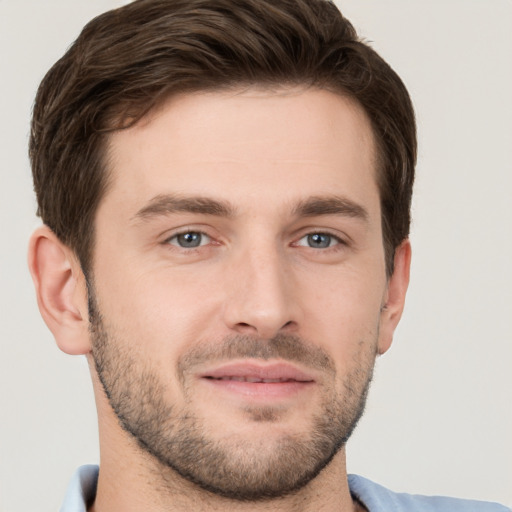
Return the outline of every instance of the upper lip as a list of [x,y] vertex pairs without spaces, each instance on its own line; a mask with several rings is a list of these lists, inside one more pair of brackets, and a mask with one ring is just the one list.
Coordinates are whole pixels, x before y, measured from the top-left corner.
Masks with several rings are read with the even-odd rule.
[[313,382],[315,379],[309,374],[289,363],[284,362],[266,363],[260,363],[252,361],[250,362],[233,362],[221,365],[211,369],[201,372],[200,377],[218,379],[233,377],[258,381],[269,380],[294,381],[301,382]]

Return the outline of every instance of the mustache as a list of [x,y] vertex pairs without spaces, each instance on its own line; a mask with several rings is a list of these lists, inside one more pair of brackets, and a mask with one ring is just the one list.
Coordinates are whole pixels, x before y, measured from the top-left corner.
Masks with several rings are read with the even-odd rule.
[[307,367],[327,373],[335,374],[335,364],[331,356],[320,347],[311,343],[296,335],[282,333],[270,339],[261,339],[253,336],[241,335],[229,336],[216,343],[209,342],[197,345],[179,358],[177,365],[178,375],[182,376],[195,367],[207,363],[237,359],[259,359],[263,360],[280,359],[301,364]]

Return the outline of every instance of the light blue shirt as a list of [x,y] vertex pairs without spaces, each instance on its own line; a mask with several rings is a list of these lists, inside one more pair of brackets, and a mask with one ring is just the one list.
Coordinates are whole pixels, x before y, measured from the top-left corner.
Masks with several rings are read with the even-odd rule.
[[[351,492],[370,512],[512,512],[512,510],[499,504],[486,502],[442,497],[431,497],[399,493],[395,493],[383,487],[357,475],[349,475],[348,479]],[[99,470],[98,466],[88,465],[79,468],[73,476],[69,486],[60,512],[86,512],[88,504],[92,502],[95,495]]]

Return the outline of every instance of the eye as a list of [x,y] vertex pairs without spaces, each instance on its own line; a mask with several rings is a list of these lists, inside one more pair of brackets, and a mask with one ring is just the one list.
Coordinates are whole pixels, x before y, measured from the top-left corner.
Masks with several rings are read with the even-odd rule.
[[187,231],[189,232],[180,233],[173,236],[167,240],[167,243],[183,248],[196,248],[207,244],[211,242],[211,240],[209,236],[203,233],[194,231]]
[[301,246],[305,246],[317,249],[325,249],[339,244],[343,242],[339,238],[327,233],[311,233],[301,238],[295,245]]

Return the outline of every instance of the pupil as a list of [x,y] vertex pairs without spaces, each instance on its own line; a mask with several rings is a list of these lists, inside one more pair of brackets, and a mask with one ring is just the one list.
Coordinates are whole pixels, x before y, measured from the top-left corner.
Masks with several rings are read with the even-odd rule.
[[178,236],[178,242],[180,246],[185,247],[198,247],[201,242],[201,234],[196,232],[192,232],[188,233],[185,233]]
[[320,248],[325,248],[329,247],[331,239],[332,238],[328,235],[319,233],[317,233],[308,236],[308,242],[311,247]]

